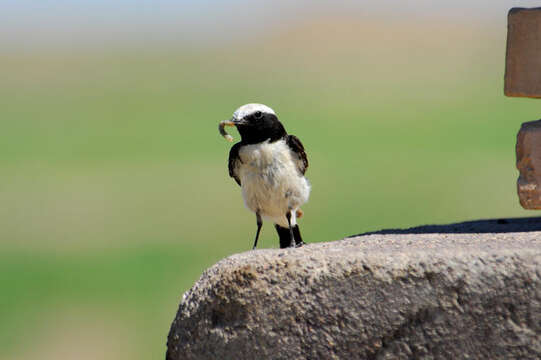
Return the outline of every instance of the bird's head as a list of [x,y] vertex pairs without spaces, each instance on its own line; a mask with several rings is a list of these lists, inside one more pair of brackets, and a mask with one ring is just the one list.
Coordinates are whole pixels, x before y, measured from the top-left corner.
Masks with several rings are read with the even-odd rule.
[[242,142],[248,144],[258,143],[270,139],[271,142],[279,139],[286,135],[286,131],[273,110],[267,106],[262,104],[246,104],[237,109],[233,114],[232,119],[221,121],[219,125],[220,134],[229,141],[233,141],[233,138],[225,130],[225,126],[235,126],[240,134]]

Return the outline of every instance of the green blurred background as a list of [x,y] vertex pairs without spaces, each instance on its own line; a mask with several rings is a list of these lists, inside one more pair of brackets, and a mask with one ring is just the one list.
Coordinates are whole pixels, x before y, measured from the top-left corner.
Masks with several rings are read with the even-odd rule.
[[[520,209],[516,194],[515,137],[521,123],[540,118],[540,101],[503,97],[506,13],[514,1],[460,1],[442,6],[419,0],[400,5],[387,1],[372,3],[331,2],[163,1],[0,2],[0,205],[0,359],[163,359],[166,336],[182,295],[206,268],[225,256],[251,249],[256,219],[243,205],[239,189],[227,172],[227,155],[231,145],[218,135],[217,124],[245,102],[262,102],[274,108],[288,131],[302,138],[311,162],[307,174],[314,188],[300,225],[307,242],[331,241],[365,231],[484,218],[536,215]],[[265,223],[259,247],[278,247],[273,227]]]

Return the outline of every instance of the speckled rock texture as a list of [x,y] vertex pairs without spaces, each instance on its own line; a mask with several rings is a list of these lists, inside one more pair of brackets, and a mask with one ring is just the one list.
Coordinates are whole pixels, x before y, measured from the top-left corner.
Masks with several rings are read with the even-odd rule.
[[264,249],[237,254],[222,260],[206,271],[192,289],[184,294],[168,337],[167,360],[194,359],[528,359],[541,359],[541,218],[491,220],[399,230],[391,230],[356,236],[339,241],[306,245],[298,249]]

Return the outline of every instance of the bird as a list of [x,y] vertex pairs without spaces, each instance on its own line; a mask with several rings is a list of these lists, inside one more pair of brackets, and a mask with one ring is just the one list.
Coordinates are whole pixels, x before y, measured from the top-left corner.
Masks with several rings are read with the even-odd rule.
[[304,175],[308,167],[308,159],[303,145],[299,138],[294,135],[288,134],[274,111],[266,105],[254,103],[250,103],[242,106],[237,109],[229,120],[224,120],[219,123],[219,133],[229,141],[233,142],[233,137],[225,131],[225,126],[235,126],[239,133],[241,140],[232,146],[229,152],[228,166],[229,174],[236,182],[240,186],[245,206],[255,214],[257,227],[253,248],[256,249],[260,232],[263,224],[263,219],[274,223],[279,239],[280,248],[297,247],[304,245],[297,221],[304,214],[299,207],[308,201],[311,189],[311,185]]

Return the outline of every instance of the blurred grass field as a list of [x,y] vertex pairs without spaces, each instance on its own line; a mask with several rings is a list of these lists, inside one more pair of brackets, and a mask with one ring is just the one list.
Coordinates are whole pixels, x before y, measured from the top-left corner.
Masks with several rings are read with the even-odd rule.
[[[255,228],[255,216],[244,209],[237,185],[228,177],[226,161],[230,145],[217,133],[217,124],[245,102],[262,102],[274,108],[288,131],[300,137],[308,151],[310,166],[307,173],[314,189],[300,226],[307,242],[331,241],[364,231],[483,218],[529,216],[517,203],[514,139],[521,123],[539,118],[539,105],[534,101],[503,97],[505,29],[499,24],[439,21],[394,21],[390,26],[376,19],[359,21],[335,18],[305,23],[275,32],[255,42],[188,51],[181,48],[119,49],[13,53],[0,56],[0,287],[0,358],[156,359],[164,356],[166,336],[182,295],[209,265],[226,256],[250,249]],[[273,226],[265,223],[259,245],[263,248],[277,247]]]

